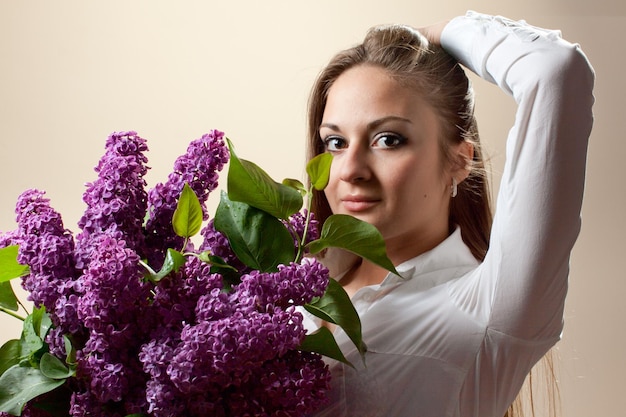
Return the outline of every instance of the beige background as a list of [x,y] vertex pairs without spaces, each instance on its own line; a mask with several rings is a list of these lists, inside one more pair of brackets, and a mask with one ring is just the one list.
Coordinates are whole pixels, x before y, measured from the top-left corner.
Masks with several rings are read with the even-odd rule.
[[[254,160],[277,179],[302,176],[306,98],[314,76],[335,51],[358,42],[368,27],[380,23],[400,22],[420,26],[461,14],[470,9],[524,19],[535,25],[561,29],[565,37],[582,45],[597,72],[595,126],[590,147],[583,230],[574,252],[564,338],[558,349],[565,417],[626,416],[623,405],[626,337],[624,332],[626,275],[620,264],[624,256],[626,227],[623,176],[625,99],[624,57],[626,33],[626,4],[609,0],[589,2],[560,0],[486,1],[320,0],[305,2],[299,0],[233,1],[116,1],[98,2],[82,1],[3,1],[0,6],[0,231],[14,229],[13,206],[19,193],[30,186],[46,190],[54,207],[63,214],[67,227],[73,230],[84,206],[81,200],[85,182],[95,179],[92,169],[100,158],[107,135],[112,131],[135,130],[150,141],[150,185],[165,179],[175,157],[184,151],[188,142],[213,128],[223,130],[235,143],[241,157]],[[495,179],[503,162],[502,140],[511,124],[514,108],[511,99],[480,80],[476,80],[479,124],[491,155]],[[0,343],[18,335],[19,322],[0,316]]]

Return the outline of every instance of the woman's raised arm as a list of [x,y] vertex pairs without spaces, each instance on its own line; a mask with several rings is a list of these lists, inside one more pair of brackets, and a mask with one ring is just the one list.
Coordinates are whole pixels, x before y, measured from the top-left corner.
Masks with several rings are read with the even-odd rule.
[[486,291],[463,291],[464,294],[479,293],[486,298],[475,304],[459,294],[458,302],[473,310],[475,305],[491,307],[482,311],[492,330],[526,340],[556,340],[560,336],[569,269],[569,256],[580,230],[580,216],[584,185],[587,144],[592,125],[592,116],[594,73],[580,47],[562,39],[560,32],[537,28],[521,22],[469,12],[466,16],[452,19],[441,32],[441,45],[465,66],[513,96],[518,105],[514,124],[507,138],[505,167],[498,196],[490,246],[486,259],[468,285],[490,289]]

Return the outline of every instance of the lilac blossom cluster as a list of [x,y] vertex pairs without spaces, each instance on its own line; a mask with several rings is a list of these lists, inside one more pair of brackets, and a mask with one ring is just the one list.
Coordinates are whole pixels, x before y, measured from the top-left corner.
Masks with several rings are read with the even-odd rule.
[[[140,412],[145,404],[145,400],[135,387],[145,384],[146,378],[137,357],[139,342],[146,339],[151,322],[148,316],[152,286],[143,279],[138,255],[128,247],[124,240],[117,239],[106,234],[100,234],[93,243],[94,250],[89,264],[82,278],[84,294],[79,301],[78,314],[88,332],[88,338],[84,346],[77,354],[78,363],[77,376],[88,383],[75,393],[90,401],[74,401],[74,415],[101,415],[102,404],[108,404],[107,414],[111,416],[117,407],[121,415]],[[115,408],[114,403],[120,404]]]
[[[64,228],[61,215],[50,206],[50,200],[46,198],[44,192],[32,189],[26,191],[19,196],[16,207],[18,229],[13,233],[13,244],[19,244],[18,262],[30,266],[30,273],[22,279],[22,286],[29,294],[29,299],[37,307],[44,306],[57,329],[56,334],[62,332],[75,334],[81,332],[82,328],[75,306],[81,291],[80,282],[73,258],[74,240],[70,231]],[[61,349],[60,340],[51,337],[52,346]]]
[[[312,212],[309,213],[306,209],[302,212],[297,212],[290,217],[288,221],[283,222],[288,228],[292,234],[296,245],[303,244],[305,245],[310,242],[318,238],[319,238],[319,223]],[[309,217],[309,224],[306,228],[307,214]]]
[[178,198],[186,182],[196,194],[203,207],[204,221],[208,218],[206,211],[205,204],[211,191],[217,187],[219,172],[228,160],[229,154],[224,142],[224,133],[213,129],[213,131],[190,143],[186,153],[180,156],[175,162],[173,170],[169,175],[166,183],[158,183],[148,194],[149,209],[149,218],[146,224],[146,242],[148,246],[150,263],[157,266],[163,261],[165,251],[169,248],[180,249],[183,243],[183,239],[175,234],[172,225],[172,217],[177,205]]
[[[54,326],[47,338],[52,355],[65,360],[64,336],[69,336],[76,349],[77,375],[66,382],[64,389],[72,391],[68,407],[70,416],[123,417],[133,413],[159,417],[192,416],[303,416],[311,413],[325,401],[331,375],[320,355],[297,350],[306,335],[302,315],[296,308],[323,294],[328,283],[328,270],[312,258],[279,267],[277,272],[261,272],[245,267],[233,253],[227,239],[207,221],[200,249],[215,254],[240,271],[240,282],[227,289],[224,277],[196,256],[187,256],[184,266],[157,282],[146,280],[140,260],[147,259],[150,265],[159,266],[168,248],[180,249],[183,242],[172,230],[172,216],[184,183],[189,184],[200,200],[207,220],[205,205],[209,193],[217,187],[218,173],[229,159],[222,132],[213,131],[190,143],[187,153],[177,159],[167,182],[145,193],[146,141],[133,132],[113,133],[107,140],[105,154],[96,168],[98,179],[88,185],[83,199],[87,205],[75,242],[72,233],[64,228],[60,215],[52,209],[43,192],[29,189],[18,198],[17,209],[18,230],[0,235],[0,247],[19,244],[19,261],[30,266],[30,274],[21,281],[36,306],[45,306]],[[304,234],[305,215],[297,213],[288,222],[293,233]],[[21,415],[38,417],[49,415],[28,403]],[[317,238],[317,223],[313,219],[304,242]]]
[[328,270],[321,264],[313,258],[305,258],[299,263],[292,263],[288,265],[279,265],[279,271],[274,273],[265,273],[257,271],[253,271],[242,277],[235,293],[239,303],[252,305],[262,310],[268,310],[275,306],[284,307],[291,305],[303,305],[310,302],[312,298],[323,295],[328,283]]
[[[172,278],[179,282],[157,288],[154,306],[162,317],[159,321],[166,324],[155,331],[150,342],[144,345],[139,356],[146,373],[151,376],[146,394],[150,414],[157,417],[182,415],[197,416],[277,415],[296,416],[309,414],[324,401],[330,378],[329,370],[319,355],[296,350],[307,333],[302,324],[303,317],[295,307],[322,295],[328,282],[328,270],[313,259],[305,259],[302,263],[281,267],[277,273],[262,273],[254,271],[244,275],[241,282],[229,293],[222,291],[221,276],[213,274],[196,259],[191,257],[182,273]],[[180,289],[168,292],[167,287]]]
[[82,231],[77,236],[76,264],[79,269],[85,267],[93,250],[94,241],[102,234],[125,240],[128,247],[141,254],[144,252],[144,235],[142,229],[142,220],[145,216],[147,208],[147,194],[145,190],[146,182],[144,177],[148,169],[146,165],[147,158],[143,153],[148,150],[146,140],[140,137],[133,131],[112,133],[108,138],[105,145],[105,153],[95,168],[99,179],[89,184],[82,198],[87,207],[78,224]]
[[[29,293],[28,298],[36,307],[45,307],[54,326],[46,337],[49,352],[62,358],[66,355],[65,344],[62,334],[72,334],[80,338],[83,330],[75,307],[81,289],[73,259],[74,240],[70,231],[64,228],[61,215],[50,206],[50,201],[41,190],[30,189],[20,195],[16,204],[16,218],[18,226],[16,230],[0,234],[0,249],[12,245],[19,245],[18,262],[29,266],[29,274],[22,278],[22,287]],[[25,404],[21,415],[25,417],[49,417],[48,413],[40,409],[35,404]],[[0,417],[11,417],[8,413],[0,412]]]

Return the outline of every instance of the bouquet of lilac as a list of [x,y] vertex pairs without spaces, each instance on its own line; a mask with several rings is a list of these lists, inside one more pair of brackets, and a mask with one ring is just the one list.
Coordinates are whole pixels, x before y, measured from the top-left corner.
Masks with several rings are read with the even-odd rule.
[[[41,190],[28,190],[19,197],[16,207],[18,229],[0,235],[0,310],[24,321],[21,338],[8,341],[0,349],[0,416],[241,416],[303,416],[311,413],[325,402],[330,376],[322,356],[347,362],[327,327],[309,335],[303,326],[302,309],[342,328],[364,355],[359,318],[345,292],[313,255],[333,246],[346,249],[394,271],[385,253],[383,239],[374,227],[348,216],[330,216],[321,229],[304,202],[314,188],[320,190],[327,185],[332,156],[323,154],[306,165],[311,185],[308,189],[297,180],[273,181],[260,167],[235,155],[232,145],[220,131],[213,131],[190,143],[187,153],[178,158],[167,181],[146,192],[146,141],[133,132],[113,133],[106,142],[106,152],[95,169],[99,178],[88,186],[83,198],[87,207],[78,225],[81,232],[72,235]],[[222,192],[215,216],[209,220],[205,203],[217,185],[218,173],[229,160],[228,192]],[[14,295],[10,280],[19,277],[35,308],[23,316],[20,309],[27,310]],[[196,248],[191,238],[200,233],[201,244]]]

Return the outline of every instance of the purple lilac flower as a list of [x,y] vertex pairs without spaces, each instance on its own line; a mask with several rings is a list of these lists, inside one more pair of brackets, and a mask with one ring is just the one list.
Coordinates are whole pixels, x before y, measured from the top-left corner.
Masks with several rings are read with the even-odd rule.
[[272,306],[303,305],[310,302],[312,298],[323,295],[328,284],[329,270],[314,258],[305,258],[299,263],[290,263],[290,265],[279,265],[279,271],[274,273],[266,273],[254,271],[241,277],[241,282],[236,288],[234,294],[240,304],[254,305],[261,309]]
[[[45,198],[43,192],[36,190],[26,190],[18,199],[16,206],[18,228],[12,242],[19,244],[18,262],[29,265],[31,273],[23,278],[22,285],[29,293],[29,299],[38,307],[44,305],[54,324],[61,327],[64,331],[76,333],[82,329],[75,310],[70,304],[80,293],[80,287],[76,280],[77,272],[75,268],[73,258],[74,242],[70,231],[64,228],[60,214],[50,207],[49,199]],[[68,300],[60,310],[57,305],[60,299]]]
[[17,237],[17,230],[13,230],[15,231],[4,232],[0,232],[0,248],[4,248],[15,244],[15,240]]
[[220,390],[216,395],[190,394],[184,395],[188,402],[185,415],[192,416],[272,416],[299,417],[311,414],[322,405],[327,402],[327,394],[331,376],[328,367],[319,355],[311,353],[292,350],[282,356],[265,362],[261,365],[252,369],[250,378],[244,383],[233,389]]
[[118,240],[107,235],[100,235],[93,244],[95,248],[90,262],[82,278],[84,295],[79,302],[79,316],[83,321],[88,329],[101,333],[110,325],[121,327],[127,324],[138,325],[137,311],[149,305],[150,286],[143,281],[142,269],[139,264],[139,257],[134,251],[127,247],[125,240]]
[[[157,329],[149,343],[144,344],[139,356],[144,370],[151,378],[147,385],[146,395],[150,413],[157,417],[184,415],[193,416],[216,415],[247,415],[234,410],[243,410],[239,395],[243,393],[257,394],[268,403],[244,400],[252,404],[245,409],[252,415],[281,415],[275,410],[283,410],[284,415],[304,415],[304,413],[288,414],[289,407],[309,412],[323,401],[330,374],[319,356],[295,351],[305,336],[301,314],[292,306],[286,307],[263,305],[261,309],[256,295],[249,294],[250,287],[258,288],[271,283],[260,280],[255,287],[252,282],[261,275],[254,273],[243,283],[235,287],[232,294],[222,293],[219,275],[210,274],[196,258],[191,258],[182,272],[165,287],[158,286],[155,302],[164,306],[178,297],[176,288],[186,287],[196,308],[193,313],[178,303],[178,314],[183,311],[188,322],[177,334],[174,323]],[[327,270],[312,259],[306,259],[302,265],[292,265],[282,268],[274,277],[283,274],[283,280],[313,279],[320,284],[313,284],[309,296],[297,289],[292,292],[283,291],[281,297],[308,299],[321,293],[327,282]],[[271,389],[263,393],[254,392],[259,380],[265,374],[276,375]],[[192,279],[193,273],[206,276],[203,280]],[[284,359],[291,351],[298,354],[292,359]],[[289,399],[281,402],[277,398],[284,395]],[[185,323],[179,316],[175,323]],[[272,292],[271,287],[265,287],[268,293]],[[274,368],[281,370],[280,376]],[[206,291],[201,295],[200,288]]]
[[[320,355],[306,352],[290,351],[285,355],[272,361],[268,361],[261,367],[255,370],[254,383],[249,385],[250,390],[248,394],[242,390],[240,394],[249,399],[254,398],[256,403],[264,405],[264,411],[269,415],[300,416],[308,415],[313,412],[327,401],[327,393],[330,387],[330,371]],[[232,415],[243,415],[246,410],[252,415],[260,415],[247,410],[234,408],[245,405],[245,402],[232,402]],[[250,404],[253,408],[256,404]]]
[[[183,415],[187,402],[167,374],[167,369],[173,358],[175,348],[180,344],[181,332],[186,324],[193,323],[209,314],[208,311],[213,311],[214,316],[220,313],[227,314],[218,301],[226,301],[228,295],[221,293],[222,283],[221,275],[211,273],[209,265],[194,257],[189,257],[185,265],[178,274],[173,274],[160,281],[154,291],[154,298],[150,313],[159,325],[154,326],[149,341],[142,346],[138,357],[149,380],[146,385],[145,397],[148,404],[148,410],[154,417],[167,417]],[[197,306],[201,306],[196,318]],[[212,295],[216,295],[216,300],[211,299]]]
[[167,417],[184,415],[185,402],[181,397],[180,392],[174,385],[167,374],[167,368],[173,357],[175,347],[179,342],[180,336],[180,332],[174,332],[166,328],[156,329],[152,340],[148,343],[142,346],[139,358],[143,365],[144,372],[149,375],[149,380],[146,385],[145,397],[148,405],[147,411],[156,417]]
[[144,177],[148,169],[146,166],[147,158],[143,153],[148,150],[145,139],[138,136],[135,131],[112,133],[106,141],[105,153],[94,170],[98,173],[98,180],[88,184],[82,199],[88,206],[79,222],[79,227],[83,230],[77,237],[77,267],[82,269],[87,265],[93,249],[93,240],[95,236],[104,233],[127,242],[128,247],[140,253],[144,253],[144,237],[142,229],[142,222],[147,210],[147,194],[145,190],[146,181]]
[[65,333],[61,327],[52,327],[46,336],[45,341],[48,345],[49,352],[58,358],[65,358],[67,354],[66,349],[64,337],[63,337]]
[[149,261],[151,265],[157,266],[163,261],[165,251],[169,248],[180,249],[184,240],[175,234],[172,227],[172,217],[177,205],[179,197],[186,182],[196,194],[202,205],[205,221],[208,217],[206,213],[205,203],[210,192],[216,188],[218,183],[218,174],[228,160],[229,155],[224,140],[223,132],[214,130],[191,142],[185,154],[180,156],[175,162],[173,171],[165,184],[159,183],[149,192],[149,218],[146,225],[147,243],[151,251]]
[[86,382],[93,396],[102,403],[121,401],[130,387],[145,383],[146,379],[136,356],[138,347],[145,338],[148,331],[146,327],[150,322],[147,317],[150,295],[150,286],[142,280],[142,272],[140,268],[138,255],[127,247],[125,240],[118,240],[107,235],[101,235],[93,242],[94,248],[92,258],[82,278],[85,295],[78,302],[78,313],[85,326],[89,331],[89,337],[82,350],[77,353],[78,365],[77,376]]
[[[302,212],[297,212],[291,216],[287,222],[284,222],[294,237],[295,245],[299,246],[302,240],[304,233],[306,223],[307,209]],[[319,238],[319,223],[312,212],[310,214],[309,225],[304,241],[304,245]]]
[[188,415],[185,411],[186,401],[181,397],[179,392],[169,380],[164,380],[154,379],[147,382],[146,396],[149,406],[148,410],[151,416],[158,417],[174,417]]
[[75,417],[82,416],[104,417],[100,402],[95,399],[89,391],[83,392],[75,391],[72,395],[70,403],[70,415]]
[[301,314],[292,310],[284,311],[277,309],[272,315],[251,311],[246,314],[239,312],[221,320],[201,322],[194,326],[186,326],[181,335],[181,345],[176,349],[175,354],[167,370],[168,375],[180,391],[185,394],[197,394],[214,391],[218,389],[222,390],[229,386],[238,386],[248,381],[252,369],[259,366],[276,355],[281,355],[298,346],[304,338],[305,332],[303,327]]
[[96,398],[95,393],[90,390],[84,391],[74,391],[70,401],[70,415],[73,417],[83,417],[87,416],[92,417],[122,417],[127,414],[120,407],[113,404],[108,404],[106,407]]
[[[306,258],[298,264],[281,265],[276,273],[263,273],[246,268],[235,257],[226,238],[209,223],[202,233],[205,238],[200,250],[209,250],[240,270],[241,282],[225,293],[222,276],[211,272],[211,266],[190,255],[181,270],[163,279],[154,286],[143,281],[139,258],[146,257],[155,268],[168,248],[179,248],[183,241],[173,234],[171,220],[183,185],[188,182],[204,206],[209,193],[217,186],[217,173],[229,159],[222,132],[213,131],[190,144],[186,154],[177,159],[173,173],[146,196],[145,191],[145,141],[132,132],[115,133],[108,138],[106,153],[97,167],[98,180],[89,185],[84,197],[88,207],[79,224],[82,229],[75,252],[71,234],[63,228],[59,215],[52,210],[41,192],[30,190],[18,202],[18,228],[17,232],[0,235],[0,247],[19,242],[25,249],[19,253],[43,280],[25,279],[28,288],[53,314],[53,322],[62,324],[47,334],[50,351],[61,358],[64,354],[63,334],[68,331],[81,333],[77,354],[77,377],[72,380],[73,393],[70,405],[71,416],[121,417],[135,413],[157,417],[254,415],[259,416],[301,416],[311,413],[324,401],[330,375],[320,356],[296,350],[306,335],[301,315],[294,307],[323,294],[328,282],[328,270],[312,258]],[[287,222],[295,234],[303,235],[305,216],[298,213]],[[313,218],[305,242],[317,238],[317,222]],[[144,235],[141,225],[148,203],[150,216]],[[39,417],[36,411],[27,407],[24,415]]]
[[231,302],[229,295],[221,290],[220,288],[215,288],[207,294],[203,295],[199,298],[195,308],[196,319],[198,322],[218,320],[231,316],[235,311],[235,307]]
[[187,258],[185,265],[178,273],[171,275],[160,281],[154,292],[153,302],[150,313],[156,317],[161,326],[180,332],[185,323],[192,323],[196,321],[195,313],[198,300],[214,290],[222,290],[222,277],[218,274],[211,273],[211,266],[192,256]]
[[144,371],[152,378],[160,378],[166,375],[166,370],[174,355],[174,350],[179,341],[180,336],[180,332],[172,331],[166,328],[156,328],[151,340],[142,346],[139,354],[139,358],[143,366]]

